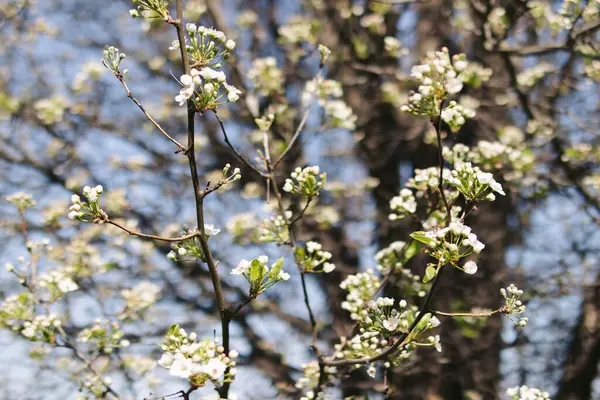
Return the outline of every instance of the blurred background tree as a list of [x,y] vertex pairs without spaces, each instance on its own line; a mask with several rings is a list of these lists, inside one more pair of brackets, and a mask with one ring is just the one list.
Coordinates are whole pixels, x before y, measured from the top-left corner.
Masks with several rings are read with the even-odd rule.
[[[324,348],[350,333],[354,323],[341,305],[347,293],[338,286],[347,275],[377,267],[376,252],[418,230],[418,220],[390,220],[390,202],[416,170],[438,165],[436,134],[429,122],[400,111],[414,85],[408,72],[430,51],[446,46],[452,54],[465,52],[472,62],[473,81],[458,101],[477,112],[455,135],[444,125],[446,147],[460,142],[479,152],[508,195],[481,206],[467,221],[487,245],[474,276],[451,270],[441,281],[431,308],[453,312],[501,307],[499,289],[513,282],[526,291],[530,325],[522,330],[503,317],[445,319],[440,331],[443,353],[422,349],[408,364],[385,370],[385,379],[372,379],[361,369],[347,373],[332,398],[447,399],[499,399],[508,385],[525,384],[547,388],[558,399],[592,399],[600,396],[598,365],[600,357],[600,272],[598,256],[600,213],[598,151],[600,61],[598,51],[600,1],[460,0],[399,1],[391,0],[248,0],[186,0],[183,19],[222,31],[238,43],[225,68],[230,81],[243,91],[239,103],[218,109],[231,140],[246,158],[253,160],[264,139],[253,118],[273,112],[271,147],[275,158],[283,152],[310,103],[303,94],[317,73],[320,43],[333,50],[323,73],[336,87],[334,97],[315,104],[296,145],[282,162],[280,181],[300,165],[319,165],[328,175],[327,187],[298,223],[298,240],[317,240],[330,252],[337,267],[333,273],[309,276],[308,285]],[[99,59],[107,43],[126,53],[127,83],[132,93],[164,129],[184,144],[186,133],[185,109],[172,100],[180,87],[173,78],[183,74],[178,50],[169,50],[176,31],[159,19],[130,19],[128,1],[93,2],[78,0],[6,0],[1,4],[0,153],[3,198],[18,191],[29,192],[38,204],[26,214],[27,235],[34,240],[50,239],[49,261],[39,263],[40,270],[66,264],[88,271],[78,290],[63,299],[58,308],[74,338],[100,318],[120,317],[128,346],[108,354],[91,354],[102,374],[108,374],[124,399],[177,392],[183,385],[155,367],[163,334],[173,322],[207,337],[220,329],[209,273],[204,263],[169,262],[170,245],[135,239],[112,227],[74,224],[67,220],[68,197],[86,184],[102,184],[107,191],[104,204],[110,215],[128,228],[168,236],[196,222],[187,162],[144,116]],[[238,376],[232,390],[241,398],[300,398],[295,382],[301,376],[303,364],[311,360],[311,328],[296,275],[288,285],[277,287],[236,315],[232,327],[232,347],[239,350]],[[197,164],[203,181],[217,181],[226,162],[240,168],[242,178],[206,200],[206,222],[228,231],[211,239],[214,254],[227,272],[240,260],[265,253],[275,260],[283,250],[274,245],[255,245],[256,228],[276,207],[265,203],[267,184],[235,156],[224,141],[217,120],[209,112],[198,121],[196,137]],[[3,331],[2,386],[5,398],[74,398],[86,373],[66,351],[49,352]],[[2,260],[11,263],[25,253],[22,221],[12,205],[3,201]],[[225,272],[222,277],[227,299],[244,299],[245,286]],[[384,290],[389,297],[406,298],[402,276],[393,277]],[[6,273],[0,282],[7,296],[19,291],[15,278]],[[405,268],[423,276],[425,257],[413,258]],[[288,204],[298,213],[305,204]],[[94,385],[82,388],[92,394]]]

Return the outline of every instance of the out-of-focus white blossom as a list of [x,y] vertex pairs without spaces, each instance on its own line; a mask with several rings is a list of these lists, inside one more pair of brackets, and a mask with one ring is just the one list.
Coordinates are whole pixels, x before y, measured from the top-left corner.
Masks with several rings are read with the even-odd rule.
[[511,399],[518,400],[549,400],[550,398],[548,392],[542,392],[541,390],[523,385],[507,389],[506,393]]
[[312,197],[317,196],[320,190],[324,187],[327,178],[325,173],[320,173],[319,165],[302,168],[298,167],[291,174],[291,178],[287,178],[283,187],[284,191],[289,193],[307,197]]
[[231,275],[243,275],[250,285],[250,297],[254,298],[276,284],[282,281],[286,281],[290,279],[289,273],[283,271],[282,268],[284,260],[282,257],[272,264],[270,270],[267,265],[268,261],[268,257],[263,255],[250,261],[243,259],[241,260],[236,268],[231,271]]
[[232,350],[228,355],[224,353],[224,348],[215,341],[207,339],[197,342],[197,335],[193,332],[189,334],[175,323],[169,329],[161,346],[163,353],[157,363],[168,370],[171,375],[186,379],[194,386],[203,386],[210,381],[219,386],[225,379],[233,380],[235,376],[235,363]]
[[319,272],[330,273],[335,269],[335,264],[328,262],[332,257],[331,253],[327,251],[323,251],[320,243],[312,241],[306,242],[306,250],[301,247],[297,247],[295,253],[297,263],[302,267],[304,272],[308,272],[321,273]]

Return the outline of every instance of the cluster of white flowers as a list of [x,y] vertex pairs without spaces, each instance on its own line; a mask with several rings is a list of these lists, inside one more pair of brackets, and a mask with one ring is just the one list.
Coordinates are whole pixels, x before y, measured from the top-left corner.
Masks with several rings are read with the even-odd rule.
[[237,351],[231,350],[228,354],[224,354],[224,348],[215,341],[207,339],[197,342],[197,334],[193,332],[189,334],[175,323],[169,329],[160,348],[162,349],[163,354],[158,362],[161,366],[170,371],[170,374],[181,378],[188,379],[192,385],[200,387],[205,385],[207,381],[212,381],[215,385],[219,385],[224,381],[232,381],[237,372],[236,367]]
[[[303,372],[303,376],[296,381],[295,387],[300,389],[307,388],[316,388],[318,385],[320,374],[320,369],[318,361],[313,360],[308,363],[301,365]],[[335,374],[337,371],[337,367],[327,366],[325,368],[325,373],[329,376]],[[307,398],[313,398],[312,396]],[[305,395],[309,396],[308,393]]]
[[241,260],[236,268],[231,271],[231,275],[240,275],[244,276],[250,285],[250,297],[254,298],[276,284],[282,281],[286,281],[290,279],[290,275],[282,270],[284,259],[283,257],[279,258],[274,264],[272,264],[270,270],[267,265],[268,261],[268,257],[266,255],[262,255],[250,261],[243,259]]
[[292,215],[292,211],[286,211],[286,216],[279,215],[266,218],[261,225],[259,229],[259,235],[258,240],[261,242],[275,242],[280,244],[284,244],[288,243],[290,239],[288,226],[286,222],[286,217],[289,221]]
[[[530,1],[527,5],[529,12],[540,28],[549,28],[553,34],[556,34],[563,30],[571,29],[574,19],[581,13],[578,11],[574,12],[574,8],[580,8],[580,1],[564,0],[559,13],[555,13],[550,4],[544,1]],[[594,2],[588,2],[588,5],[592,3]]]
[[72,87],[75,92],[80,93],[85,92],[91,90],[92,86],[91,83],[100,79],[101,76],[104,71],[100,65],[96,62],[89,62],[84,64],[81,71],[76,74]]
[[[535,162],[535,154],[527,148],[526,144],[522,140],[511,144],[506,141],[510,138],[500,135],[500,142],[495,142],[479,141],[476,147],[470,152],[469,157],[473,162],[489,168],[502,168],[504,172],[504,178],[507,180],[516,180],[522,178],[526,172],[531,171]],[[522,135],[521,131],[515,128],[518,133]],[[504,131],[508,132],[509,128]]]
[[66,247],[66,251],[58,256],[58,260],[63,265],[58,269],[65,272],[63,274],[70,276],[76,281],[96,275],[106,271],[107,267],[106,261],[102,259],[101,254],[97,247],[92,245],[84,238],[76,238]]
[[407,216],[415,213],[417,208],[417,202],[413,193],[410,189],[403,188],[398,196],[393,197],[390,202],[390,207],[394,213],[389,214],[389,219],[393,221],[399,219],[401,219]]
[[[189,57],[192,68],[189,75],[185,74],[180,77],[181,91],[175,98],[181,107],[190,99],[194,106],[200,112],[213,109],[228,102],[236,102],[242,92],[234,86],[227,83],[225,73],[219,70],[222,65],[222,60],[226,60],[236,45],[234,41],[226,38],[224,33],[214,29],[190,23],[185,25],[189,36],[190,44],[186,44],[186,51]],[[177,40],[172,43],[171,50],[175,50],[181,46]]]
[[575,143],[567,149],[561,157],[561,159],[565,161],[578,162],[600,162],[600,148],[589,143]]
[[[202,261],[206,261],[200,240],[197,235],[191,238],[186,239],[181,242],[172,244],[171,246],[172,250],[167,254],[167,258],[172,261],[181,261],[197,259],[201,259]],[[204,224],[204,233],[207,239],[211,236],[214,236],[220,233],[221,229],[216,229],[213,224]],[[199,234],[198,229],[194,228],[192,229],[184,228],[183,233],[184,235]]]
[[502,158],[509,151],[509,147],[500,142],[491,142],[482,140],[477,143],[476,151],[471,153],[471,158],[474,162],[478,162],[474,159],[478,158],[481,162],[498,160]]
[[246,243],[254,238],[258,242],[258,237],[255,233],[255,227],[259,224],[254,213],[250,212],[245,212],[243,213],[235,214],[230,217],[227,223],[227,230],[233,237],[232,239],[234,243]]
[[366,331],[353,336],[349,341],[346,337],[340,337],[340,343],[334,344],[334,357],[341,359],[352,359],[364,357],[371,357],[377,355],[389,345],[387,339],[382,336],[378,331]]
[[549,400],[550,398],[548,392],[543,392],[536,388],[531,388],[527,386],[518,386],[511,388],[507,389],[506,394],[514,400]]
[[513,321],[517,325],[521,327],[525,327],[528,322],[528,317],[521,317],[518,319],[514,319],[513,316],[517,316],[522,314],[526,311],[526,307],[520,299],[524,292],[516,287],[514,284],[510,284],[507,288],[501,288],[500,291],[506,302],[503,313]]
[[517,75],[517,81],[520,86],[526,88],[530,88],[534,86],[540,79],[544,78],[547,74],[552,73],[555,69],[553,65],[545,62],[541,62],[530,68],[524,70]]
[[307,82],[302,93],[302,103],[307,106],[313,97],[317,95],[317,102],[325,111],[325,117],[327,122],[331,128],[354,129],[356,126],[356,116],[352,110],[341,98],[344,94],[341,83],[332,79],[324,79],[317,77]]
[[[340,337],[340,343],[334,345],[335,352],[334,357],[339,358],[350,359],[374,356],[380,354],[382,350],[389,346],[389,338],[399,332],[408,333],[408,329],[419,315],[418,308],[414,306],[408,306],[405,301],[401,300],[399,306],[400,310],[393,309],[394,299],[380,298],[375,301],[371,300],[368,304],[368,309],[363,311],[364,317],[360,322],[359,333],[348,340],[344,337]],[[410,356],[410,352],[417,347],[434,347],[441,352],[441,345],[439,335],[420,338],[424,333],[439,326],[440,322],[436,317],[427,312],[411,332],[407,344],[387,357],[389,361],[385,363],[385,367],[396,364]],[[369,375],[374,376],[376,371],[372,365],[368,370]]]
[[[384,297],[380,297],[375,300],[370,300],[367,304],[367,308],[362,311],[360,320],[361,332],[371,332],[376,331],[388,335],[398,332],[409,333],[408,329],[419,314],[417,306],[409,306],[405,300],[398,301],[398,309],[394,308],[395,299]],[[422,332],[435,328],[440,325],[440,321],[434,316],[426,313],[412,333],[414,340]]]
[[467,146],[461,143],[455,143],[451,148],[444,146],[442,150],[442,154],[444,158],[444,160],[452,164],[455,168],[460,166],[465,162],[469,160],[469,154],[471,149]]
[[542,117],[538,119],[532,119],[528,120],[526,128],[526,132],[530,134],[535,135],[537,139],[550,139],[554,134],[556,129],[556,125],[554,121],[550,119]]
[[100,198],[104,190],[102,186],[100,185],[93,188],[89,186],[84,186],[83,193],[87,200],[87,202],[83,202],[77,194],[73,194],[71,197],[72,204],[69,209],[68,218],[72,220],[78,220],[84,222],[90,222],[101,223],[107,218],[107,214],[100,208]]
[[254,60],[251,67],[248,71],[248,77],[253,84],[255,91],[264,96],[268,96],[280,93],[282,93],[284,85],[284,78],[282,70],[277,67],[277,60],[273,57],[267,57],[263,58],[259,58]]
[[321,57],[321,58],[320,62],[322,66],[327,60],[331,54],[332,52],[328,47],[322,44],[319,44],[317,48]]
[[[474,274],[477,270],[477,266],[475,262],[471,261],[467,261],[462,267],[457,264],[459,260],[474,253],[479,254],[485,246],[482,242],[480,242],[475,234],[471,232],[471,228],[459,222],[452,222],[448,227],[434,230],[413,232],[410,236],[414,239],[429,246],[426,253],[438,261],[438,266],[449,264],[469,274]],[[431,280],[436,272],[432,266],[428,266],[426,273],[426,280]]]
[[498,193],[501,195],[506,195],[502,187],[493,177],[492,173],[483,172],[477,167],[473,167],[471,163],[467,162],[462,164],[451,172],[451,177],[448,178],[448,183],[456,188],[469,201],[477,202],[484,200],[494,201],[495,197],[492,192]]
[[[420,221],[424,229],[431,229],[443,223],[446,219],[446,211],[444,207],[440,207],[441,203],[441,199],[439,195],[439,169],[435,167],[431,167],[426,169],[415,169],[415,176],[408,180],[398,196],[393,197],[390,203],[390,207],[393,212],[387,217],[392,221],[404,218],[409,215],[414,215],[420,204],[428,210],[425,220]],[[454,200],[459,192],[446,188],[444,191],[449,202]],[[445,182],[452,177],[451,171],[444,167],[442,175]],[[451,208],[452,217],[455,217],[462,209],[456,206]]]
[[[443,226],[447,220],[447,210],[443,207],[435,210],[431,211],[425,220],[421,220],[421,224],[423,229],[430,230]],[[459,215],[463,209],[459,206],[452,206],[450,212],[451,210],[451,220],[455,220],[459,219]]]
[[382,271],[383,274],[386,274],[393,270],[398,271],[402,269],[404,260],[403,255],[405,249],[406,243],[403,241],[395,241],[387,247],[382,249],[376,253],[375,258],[378,263],[377,268]]
[[275,116],[273,113],[269,113],[262,116],[263,117],[255,118],[254,120],[259,129],[263,132],[268,132],[274,122]]
[[497,7],[492,9],[488,15],[488,19],[486,23],[484,28],[487,33],[488,39],[493,41],[488,46],[496,43],[490,36],[502,37],[506,31],[509,26],[510,22],[505,9],[501,7]]
[[160,297],[161,290],[159,286],[149,281],[141,281],[131,288],[121,290],[121,295],[125,302],[125,308],[121,314],[121,318],[129,318],[134,319],[141,315],[153,305]]
[[28,339],[32,341],[41,341],[46,343],[55,344],[55,336],[57,332],[57,328],[63,324],[56,314],[51,313],[47,315],[37,315],[30,321],[24,321],[22,327],[21,334]]
[[408,54],[408,49],[402,47],[402,42],[395,37],[391,36],[387,36],[383,38],[384,44],[384,49],[387,55],[396,58],[400,57],[404,55]]
[[380,286],[380,279],[372,272],[374,271],[370,269],[365,272],[358,273],[353,275],[349,275],[345,280],[341,282],[340,287],[348,292],[346,296],[346,300],[342,302],[341,307],[351,313],[350,316],[353,320],[358,320],[362,314],[366,307],[368,302],[378,290]]
[[34,104],[34,108],[36,113],[36,117],[40,120],[40,122],[46,125],[50,125],[55,124],[63,120],[65,112],[69,105],[67,98],[59,94],[57,94],[49,98],[37,100]]
[[407,303],[405,300],[400,300],[398,305],[399,310],[393,308],[395,302],[394,298],[380,297],[375,300],[369,300],[367,307],[363,312],[364,316],[360,319],[361,326],[370,331],[374,330],[386,333],[393,333],[398,330],[402,331],[406,331],[410,325],[407,318],[408,312],[406,311]]
[[231,173],[231,175],[229,172],[231,168],[231,164],[227,163],[223,169],[222,172],[222,176],[220,180],[218,181],[217,186],[220,186],[230,184],[240,179],[241,179],[241,172],[239,168],[235,167]]
[[527,146],[524,142],[524,134],[519,128],[512,126],[508,126],[501,129],[498,133],[499,141],[492,142],[484,140],[479,141],[475,147],[471,148],[463,144],[457,143],[451,148],[443,147],[443,157],[457,168],[468,162],[479,165],[485,170],[501,170],[506,180],[516,180],[521,178],[532,169],[535,161],[535,156],[533,152],[529,150]]
[[93,326],[84,329],[79,332],[77,339],[80,343],[91,345],[94,347],[93,351],[100,351],[106,354],[111,354],[115,348],[125,348],[129,346],[130,342],[124,338],[125,334],[120,328],[118,321],[112,321],[96,319]]
[[29,253],[34,256],[39,256],[47,254],[55,248],[50,244],[50,241],[47,237],[39,241],[30,241],[32,240],[26,242],[26,246]]
[[20,294],[6,297],[0,308],[0,325],[8,327],[14,331],[21,331],[23,328],[23,322],[33,320],[35,308],[35,300],[30,292],[21,292]]
[[463,89],[463,84],[460,75],[468,67],[468,63],[464,54],[454,55],[451,62],[447,47],[439,51],[429,53],[424,64],[413,66],[411,72],[411,77],[420,84],[417,93],[411,91],[408,104],[401,107],[401,110],[418,116],[435,117],[439,115],[441,102],[449,95],[458,93]]
[[284,191],[289,193],[307,197],[312,197],[317,196],[320,190],[324,187],[327,178],[326,173],[320,173],[320,166],[311,166],[303,168],[299,167],[295,169],[296,170],[290,174],[291,178],[287,178],[283,187]]
[[329,100],[324,104],[324,108],[327,121],[332,128],[337,128],[353,130],[356,126],[357,117],[350,106],[348,105],[342,100],[336,99],[338,100]]
[[483,83],[489,81],[493,72],[491,68],[487,68],[480,64],[476,62],[469,62],[469,63],[465,70],[460,73],[459,78],[464,83],[469,86],[476,88],[480,87]]
[[451,101],[448,106],[441,113],[441,117],[443,121],[447,123],[453,133],[458,132],[463,125],[465,124],[467,119],[474,118],[476,114],[474,110],[459,104],[455,101]]
[[124,75],[127,73],[127,69],[121,73],[120,68],[120,64],[126,57],[126,53],[120,53],[119,49],[113,46],[108,45],[104,47],[103,54],[102,64],[108,69],[117,75]]
[[328,273],[332,272],[336,266],[332,263],[328,262],[332,257],[331,253],[327,251],[323,251],[320,243],[312,241],[306,242],[306,250],[298,246],[295,253],[297,262],[302,266],[304,272],[312,272],[317,273],[321,272]]
[[5,197],[6,200],[11,203],[22,213],[27,209],[35,206],[36,202],[30,194],[22,192],[18,192],[11,195]]
[[403,91],[398,82],[387,81],[380,84],[380,89],[382,97],[382,101],[390,104],[397,108],[399,108],[406,103],[408,99],[408,95]]
[[406,243],[402,241],[395,241],[375,254],[375,258],[378,263],[376,268],[385,276],[393,271],[399,275],[398,283],[401,287],[401,291],[407,298],[412,296],[419,297],[424,297],[426,294],[427,285],[422,283],[419,275],[415,275],[408,269],[403,268],[406,262],[416,254],[416,249],[420,246],[415,246],[416,242],[408,247]]
[[341,219],[340,214],[337,209],[332,205],[328,205],[318,204],[311,209],[310,210],[310,214],[319,225],[324,229],[332,226],[338,223]]
[[[439,168],[435,167],[431,167],[424,169],[415,169],[415,176],[407,182],[406,186],[417,190],[416,195],[418,199],[424,193],[431,189],[437,190],[439,183]],[[442,176],[444,181],[451,177],[451,171],[445,167],[442,172]]]
[[292,16],[286,24],[280,26],[278,30],[279,36],[280,36],[279,41],[284,44],[294,44],[304,42],[314,42],[316,33],[320,25],[318,21],[306,16],[301,16]]
[[[228,39],[223,32],[215,29],[197,25],[193,23],[187,23],[186,28],[190,41],[188,45],[186,38],[186,51],[189,57],[190,65],[194,68],[202,68],[210,66],[215,69],[219,69],[222,65],[221,62],[229,57],[230,52],[236,47],[235,41]],[[180,41],[174,40],[168,50],[175,50],[180,48]]]
[[315,395],[315,393],[313,390],[309,390],[303,395],[305,396],[300,397],[300,400],[330,400],[333,398],[332,397],[324,392],[323,391],[319,392]]
[[169,4],[169,0],[132,0],[133,4],[136,5],[136,9],[131,9],[129,12],[132,18],[155,18],[158,16],[164,18],[168,16],[168,12],[167,8]]
[[77,284],[67,272],[61,269],[56,269],[39,275],[37,283],[41,287],[47,289],[50,293],[53,300],[63,296],[64,294],[78,290],[79,286]]
[[383,14],[377,12],[369,13],[365,13],[361,11],[362,16],[360,19],[360,25],[368,30],[374,34],[378,35],[382,35],[385,31],[385,19]]
[[[585,22],[588,22],[597,19],[600,15],[600,2],[597,0],[593,1],[588,1],[584,8],[582,12],[582,17]],[[579,4],[579,0],[563,0],[566,2]]]
[[101,398],[106,396],[107,391],[107,387],[113,383],[112,378],[108,377],[109,376],[103,377],[91,373],[85,374],[82,380],[81,392],[87,392],[92,396],[84,396],[83,399],[78,398],[77,400],[80,400],[92,398]]
[[203,111],[213,109],[222,104],[229,102],[236,102],[239,98],[241,91],[226,82],[226,77],[224,71],[217,71],[209,67],[205,67],[200,70],[192,69],[189,75],[185,74],[180,77],[180,81],[182,88],[179,94],[175,98],[181,107],[190,99],[197,110]]
[[316,77],[306,82],[304,90],[302,94],[302,102],[304,106],[307,106],[310,102],[313,96],[317,96],[318,105],[324,106],[329,98],[341,98],[343,95],[343,91],[341,83],[335,80],[329,79],[323,79],[319,77]]

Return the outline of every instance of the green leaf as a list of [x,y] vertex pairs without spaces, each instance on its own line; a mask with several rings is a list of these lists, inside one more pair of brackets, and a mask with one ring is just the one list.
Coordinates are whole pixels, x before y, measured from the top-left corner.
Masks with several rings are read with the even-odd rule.
[[179,335],[180,327],[178,324],[172,324],[169,328],[167,335],[168,336],[173,336],[171,335],[177,336]]
[[284,260],[284,257],[280,257],[277,261],[273,266],[270,272],[269,273],[269,279],[271,280],[275,280],[279,274],[281,272]]
[[109,262],[104,265],[104,268],[107,270],[117,269],[119,268],[119,264],[115,262]]
[[264,266],[263,265],[258,259],[254,259],[251,264],[250,269],[250,280],[253,282],[261,282],[263,277],[264,270]]
[[301,262],[306,258],[304,249],[301,247],[296,247],[295,252],[295,256],[297,261],[298,260]]
[[436,241],[434,239],[427,236],[425,231],[417,231],[412,233],[411,232],[410,236],[417,241],[427,245],[431,246],[436,244]]
[[425,275],[423,279],[423,282],[426,283],[432,280],[436,275],[436,268],[435,268],[432,266],[428,266],[425,271]]
[[414,331],[420,333],[424,331],[431,318],[432,314],[428,313],[423,316],[423,317],[419,322],[416,327]]
[[403,264],[405,263],[417,254],[418,251],[423,247],[421,243],[419,241],[415,240],[410,243],[410,245],[405,249]]

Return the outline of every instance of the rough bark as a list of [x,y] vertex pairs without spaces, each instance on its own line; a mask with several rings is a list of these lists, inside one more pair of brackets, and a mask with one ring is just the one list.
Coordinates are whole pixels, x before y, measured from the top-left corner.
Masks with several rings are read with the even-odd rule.
[[555,397],[556,400],[584,400],[592,398],[592,384],[598,375],[598,367],[600,360],[600,273],[593,284],[583,287],[583,299],[579,318],[572,330],[571,337],[563,367],[563,375],[560,382],[558,392]]

